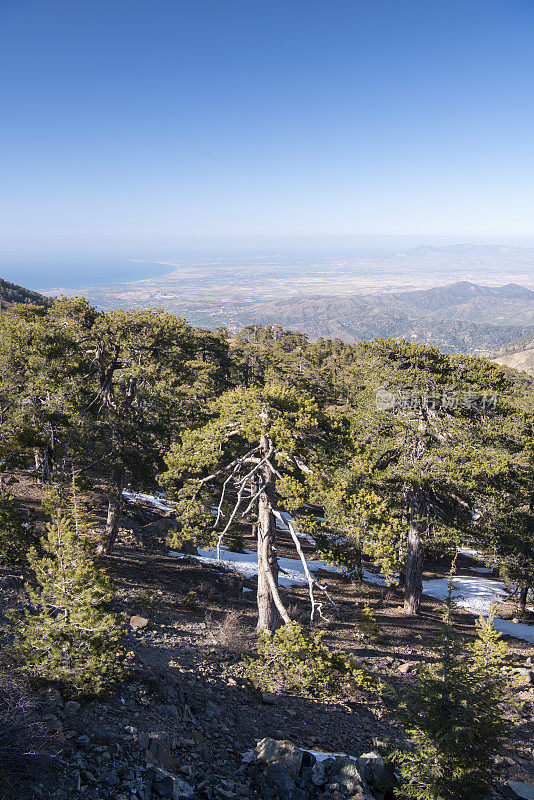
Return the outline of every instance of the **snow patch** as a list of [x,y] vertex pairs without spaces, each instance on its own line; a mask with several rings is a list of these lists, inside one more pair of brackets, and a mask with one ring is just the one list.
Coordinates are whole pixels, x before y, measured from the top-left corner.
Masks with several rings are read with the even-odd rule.
[[481,554],[476,550],[468,546],[461,546],[457,548],[457,552],[462,555],[476,559]]
[[[452,579],[455,590],[459,595],[453,599],[456,605],[477,616],[487,616],[490,610],[491,602],[499,603],[506,599],[508,594],[503,583],[500,581],[477,577],[457,576]],[[504,634],[529,642],[534,643],[534,626],[495,618],[494,623],[495,629]],[[448,591],[448,578],[441,578],[423,582],[423,593],[444,602]]]
[[276,511],[276,529],[290,533],[289,524],[291,523],[294,531],[298,537],[306,540],[312,544],[315,544],[315,539],[308,534],[302,533],[298,530],[298,526],[296,526],[290,513],[285,511]]
[[333,753],[320,751],[310,750],[305,750],[302,752],[307,752],[315,756],[317,762],[322,762],[330,758],[335,758],[342,757],[347,758],[356,763],[358,763],[358,759],[355,757],[346,755],[345,753]]
[[145,502],[150,504],[159,510],[167,512],[174,510],[174,504],[170,505],[171,501],[167,500],[161,495],[150,494],[148,493],[134,492],[127,490],[123,490],[122,494],[125,499],[132,503],[139,502]]

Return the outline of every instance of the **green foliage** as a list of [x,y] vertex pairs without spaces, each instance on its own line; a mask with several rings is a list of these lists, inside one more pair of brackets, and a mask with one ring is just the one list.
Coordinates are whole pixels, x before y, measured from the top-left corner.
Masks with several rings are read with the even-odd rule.
[[321,632],[307,631],[295,624],[286,624],[273,634],[260,633],[256,658],[248,659],[246,663],[246,673],[256,687],[265,690],[276,691],[283,690],[314,697],[343,694],[347,694],[355,687],[373,691],[380,691],[383,687],[382,683],[357,668],[352,658],[344,653],[333,653],[323,641]]
[[196,496],[196,484],[189,484],[173,496],[177,497],[175,509],[177,519],[180,527],[169,532],[169,543],[171,547],[180,548],[186,543],[191,543],[196,546],[206,547],[216,543],[216,535],[213,528],[213,518],[210,513],[209,503],[205,502],[200,496]]
[[452,584],[450,584],[443,634],[437,661],[418,673],[412,690],[401,702],[399,708],[400,717],[410,735],[411,745],[410,749],[397,749],[391,754],[402,780],[396,795],[407,800],[472,800],[487,797],[495,772],[494,758],[504,737],[510,728],[507,711],[510,707],[507,694],[513,683],[503,666],[505,647],[493,626],[493,608],[487,620],[482,617],[476,622],[477,640],[463,653],[454,637],[452,627]]
[[243,530],[237,526],[229,530],[228,537],[228,547],[230,551],[237,553],[244,553],[246,548],[246,543]]
[[15,500],[0,483],[0,564],[10,564],[24,560],[33,537],[30,523],[21,512]]
[[85,532],[80,523],[84,516],[80,511],[80,503],[76,501],[77,512],[67,517],[59,507],[54,513],[41,543],[45,556],[39,557],[35,549],[30,550],[29,563],[35,573],[36,583],[26,587],[30,604],[23,617],[13,619],[14,638],[10,653],[17,659],[23,662],[28,673],[34,680],[55,682],[67,696],[97,696],[111,690],[123,676],[124,648],[120,645],[125,628],[108,609],[112,596],[112,582],[97,565],[84,537]]
[[380,637],[380,629],[374,613],[371,607],[367,603],[360,613],[360,618],[357,623],[358,629],[362,637],[371,639],[377,641]]
[[183,610],[191,612],[195,612],[199,610],[200,606],[198,599],[197,591],[190,590],[187,594],[183,600],[180,605]]

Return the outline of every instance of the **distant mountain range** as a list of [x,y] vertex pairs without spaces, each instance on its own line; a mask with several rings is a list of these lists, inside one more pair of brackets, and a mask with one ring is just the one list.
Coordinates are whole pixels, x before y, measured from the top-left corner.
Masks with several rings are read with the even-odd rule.
[[233,324],[242,325],[254,322],[278,324],[308,333],[312,337],[339,338],[349,342],[378,337],[404,338],[417,342],[427,342],[449,352],[487,352],[495,350],[520,337],[534,335],[534,291],[512,283],[501,287],[486,287],[463,281],[436,288],[404,292],[326,297],[295,297],[262,303],[256,302],[232,309]]
[[[534,336],[534,291],[515,282],[492,288],[468,281],[458,281],[447,285],[408,291],[347,292],[321,293],[316,285],[314,292],[288,290],[289,280],[280,281],[279,291],[262,292],[266,277],[251,270],[249,279],[244,273],[239,281],[215,271],[203,273],[196,284],[188,282],[177,272],[159,278],[111,287],[88,287],[78,290],[70,290],[68,294],[83,293],[100,308],[159,307],[179,314],[194,324],[213,329],[222,325],[234,330],[248,324],[274,324],[304,332],[312,338],[338,338],[350,342],[379,337],[405,338],[412,341],[430,343],[445,351],[489,354],[522,337]],[[321,285],[328,286],[327,275]]]
[[[379,337],[404,338],[411,341],[431,344],[446,352],[466,352],[488,355],[503,364],[534,372],[534,291],[516,282],[490,288],[471,281],[459,281],[445,285],[413,290],[395,291],[320,293],[319,284],[314,293],[288,292],[291,282],[283,272],[278,292],[263,293],[264,282],[273,276],[251,272],[249,281],[246,276],[236,285],[234,275],[215,272],[189,275],[189,285],[180,274],[183,286],[178,285],[174,274],[112,287],[85,287],[64,292],[70,295],[84,294],[88,300],[104,310],[135,307],[148,308],[160,307],[179,314],[194,324],[213,329],[224,326],[234,331],[248,324],[273,324],[304,332],[311,338],[337,338],[351,342]],[[16,302],[35,303],[46,306],[52,301],[48,297],[0,279],[0,310]],[[322,285],[329,285],[326,276]]]

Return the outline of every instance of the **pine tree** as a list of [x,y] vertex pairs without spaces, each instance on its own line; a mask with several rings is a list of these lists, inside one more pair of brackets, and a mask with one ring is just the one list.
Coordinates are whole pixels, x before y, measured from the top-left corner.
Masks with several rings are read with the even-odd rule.
[[453,631],[453,586],[451,577],[444,618],[443,633],[437,661],[419,674],[412,690],[399,706],[400,717],[410,737],[411,749],[397,749],[391,754],[401,778],[401,784],[396,795],[407,800],[473,800],[486,797],[492,784],[495,767],[494,758],[510,726],[507,716],[507,691],[511,686],[511,679],[503,666],[505,646],[493,625],[493,607],[487,619],[482,617],[476,622],[477,638],[466,652],[462,651]]
[[[290,617],[278,590],[278,567],[275,547],[277,514],[283,509],[292,513],[303,506],[310,490],[309,480],[318,464],[327,457],[324,451],[335,446],[335,432],[310,395],[272,383],[262,388],[239,388],[225,393],[207,409],[211,419],[203,426],[183,432],[180,443],[173,444],[166,458],[168,469],[161,477],[162,484],[178,501],[178,515],[183,534],[197,543],[205,543],[210,531],[216,533],[219,547],[235,520],[251,521],[257,534],[258,570],[258,629],[273,631],[283,622],[290,622]],[[310,573],[308,578],[312,607],[311,618],[320,611],[313,597],[313,579]],[[291,527],[293,540],[301,558],[305,562],[295,530]],[[215,518],[209,512],[209,505],[217,505]]]
[[18,660],[22,661],[31,677],[38,681],[53,681],[68,696],[97,696],[112,688],[123,675],[124,651],[120,642],[124,632],[123,627],[108,609],[112,594],[111,580],[97,565],[85,538],[86,529],[85,514],[74,492],[70,509],[67,515],[58,503],[47,526],[47,534],[41,541],[44,556],[40,557],[35,549],[30,549],[28,561],[36,576],[36,584],[26,586],[31,607],[21,620],[14,619],[16,630],[11,652]]

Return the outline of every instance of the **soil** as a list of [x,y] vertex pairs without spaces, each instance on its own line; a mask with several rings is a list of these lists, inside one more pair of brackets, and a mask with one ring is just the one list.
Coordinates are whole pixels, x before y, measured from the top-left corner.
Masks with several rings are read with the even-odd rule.
[[[63,762],[38,784],[13,782],[13,796],[72,798],[134,797],[138,795],[105,791],[102,783],[92,783],[78,763],[89,746],[94,754],[114,743],[129,754],[132,770],[145,757],[139,748],[139,732],[164,732],[169,734],[174,768],[205,797],[252,797],[241,755],[262,738],[286,739],[303,748],[359,755],[373,748],[374,741],[401,741],[404,735],[395,721],[391,700],[362,692],[348,699],[311,700],[296,696],[263,697],[244,677],[242,658],[254,650],[256,611],[254,589],[255,581],[187,556],[179,558],[168,556],[163,540],[150,550],[141,544],[140,527],[162,518],[162,514],[143,504],[128,504],[115,554],[102,559],[116,584],[116,610],[128,621],[133,614],[147,618],[148,626],[137,631],[128,627],[126,646],[129,652],[130,678],[116,695],[99,701],[85,701],[72,717],[57,707]],[[425,596],[419,617],[405,617],[400,590],[354,581],[327,571],[320,576],[338,610],[324,603],[325,619],[319,625],[330,648],[351,652],[360,667],[383,678],[402,695],[412,679],[413,665],[433,660],[433,647],[439,636],[443,604]],[[534,781],[534,686],[523,683],[515,694],[522,705],[516,717],[515,732],[502,751],[501,780]],[[26,510],[32,510],[42,527],[42,489],[21,472],[11,490]],[[16,570],[0,571],[0,602],[2,610],[24,604],[23,575]],[[280,590],[293,618],[306,624],[310,612],[307,586]],[[506,636],[508,665],[524,669],[533,654],[532,645]],[[373,608],[380,634],[376,640],[364,639],[357,625],[364,605]],[[97,534],[105,520],[105,497],[97,490],[88,495]],[[474,638],[474,616],[461,611],[456,616],[457,634],[467,643]],[[444,559],[427,562],[424,578],[442,577],[451,566]],[[277,547],[281,556],[297,557],[290,539],[280,532]],[[198,609],[188,611],[181,605],[189,591],[197,592]],[[467,575],[471,558],[458,556],[458,573]],[[243,528],[247,549],[255,547],[249,529]],[[313,557],[313,546],[306,543],[307,557]],[[87,734],[91,745],[77,740]]]

